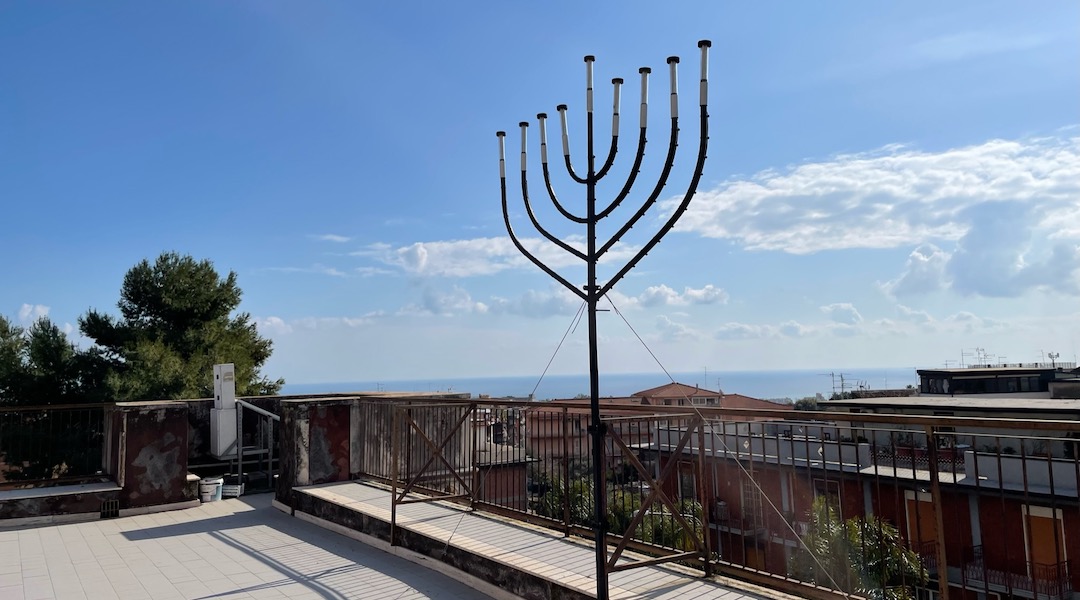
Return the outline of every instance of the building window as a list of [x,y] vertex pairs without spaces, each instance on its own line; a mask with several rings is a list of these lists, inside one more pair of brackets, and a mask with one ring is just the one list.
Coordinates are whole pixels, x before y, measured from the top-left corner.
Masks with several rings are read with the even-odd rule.
[[841,502],[841,490],[839,481],[819,479],[814,479],[813,483],[814,487],[814,499],[821,497],[825,498],[827,503],[835,509],[842,520],[843,514]]
[[749,526],[756,527],[760,526],[763,521],[763,508],[762,493],[757,484],[753,481],[748,479],[743,479],[741,487],[741,510],[743,519]]
[[940,595],[938,590],[926,588],[918,587],[916,589],[916,600],[939,600]]

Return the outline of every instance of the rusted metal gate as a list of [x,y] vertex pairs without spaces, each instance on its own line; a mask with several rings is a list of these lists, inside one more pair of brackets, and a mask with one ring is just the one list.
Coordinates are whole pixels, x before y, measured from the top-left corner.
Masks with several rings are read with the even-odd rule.
[[[618,425],[640,421],[640,417],[617,417],[606,419],[608,437],[621,453],[621,459],[633,466],[638,476],[649,491],[619,539],[613,552],[609,555],[606,568],[609,573],[645,566],[677,561],[698,559],[703,562],[706,575],[712,575],[710,553],[705,538],[708,534],[708,512],[703,510],[700,516],[684,515],[682,509],[665,490],[669,482],[678,476],[679,462],[671,459],[655,478],[642,463],[632,445],[624,439],[627,429]],[[623,564],[616,564],[624,551],[634,540],[637,531],[657,503],[669,512],[663,514],[668,518],[673,519],[694,548],[690,550]],[[682,421],[686,424],[671,454],[678,456],[690,445],[691,440],[697,437],[699,454],[704,452],[705,421],[697,414],[670,416]],[[695,475],[699,481],[703,480],[704,455],[694,461]],[[699,521],[701,525],[700,532],[688,521],[688,517]],[[595,460],[605,461],[605,457],[595,457]]]
[[392,491],[391,522],[391,544],[396,542],[397,507],[401,505],[444,500],[472,500],[474,468],[473,458],[476,441],[471,420],[476,411],[476,404],[400,402],[392,404],[390,430],[391,461],[389,477]]

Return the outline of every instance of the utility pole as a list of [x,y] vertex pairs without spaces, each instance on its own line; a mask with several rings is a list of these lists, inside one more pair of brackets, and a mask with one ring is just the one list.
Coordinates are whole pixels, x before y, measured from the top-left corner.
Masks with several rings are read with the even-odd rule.
[[588,430],[592,438],[595,543],[597,600],[609,600],[608,579],[606,505],[606,481],[603,459],[606,431],[599,409],[599,373],[597,343],[597,304],[617,283],[647,255],[673,227],[688,207],[700,181],[706,156],[708,138],[707,81],[709,40],[698,42],[701,54],[699,93],[700,136],[694,169],[688,188],[672,214],[648,242],[612,277],[602,285],[598,282],[596,267],[599,261],[648,211],[656,202],[664,188],[673,166],[679,131],[678,121],[677,68],[679,57],[668,57],[670,80],[670,136],[666,158],[658,181],[636,212],[608,240],[598,247],[596,225],[612,213],[628,195],[640,170],[646,144],[648,79],[651,69],[644,67],[638,70],[641,78],[640,122],[637,150],[630,173],[621,190],[605,208],[598,210],[596,193],[598,182],[607,175],[614,161],[618,146],[620,92],[623,79],[612,79],[613,90],[612,140],[606,158],[598,169],[594,149],[593,68],[595,57],[585,55],[587,140],[586,172],[583,176],[575,171],[570,156],[567,126],[567,105],[558,105],[564,162],[570,179],[585,186],[585,216],[575,214],[562,205],[553,191],[548,164],[545,113],[537,114],[540,138],[541,167],[546,190],[554,206],[562,216],[573,223],[586,226],[586,251],[582,252],[551,233],[538,222],[532,209],[528,193],[527,160],[527,122],[519,123],[521,134],[521,190],[527,215],[534,228],[551,243],[587,264],[587,281],[580,289],[526,249],[513,231],[508,210],[505,159],[505,132],[498,131],[501,200],[505,226],[512,242],[526,258],[585,302],[588,314],[591,425]]

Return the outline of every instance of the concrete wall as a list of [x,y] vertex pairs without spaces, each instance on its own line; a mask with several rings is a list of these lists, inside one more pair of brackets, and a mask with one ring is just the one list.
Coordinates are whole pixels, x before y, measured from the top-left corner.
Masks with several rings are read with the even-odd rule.
[[351,407],[356,400],[330,399],[321,401],[309,400],[286,400],[281,403],[280,410],[281,420],[279,437],[281,441],[277,496],[280,501],[290,503],[291,489],[296,486],[347,480],[353,477],[354,456],[355,445],[350,434],[352,427],[353,411]]
[[0,527],[4,526],[4,519],[18,519],[92,513],[99,513],[104,502],[119,500],[120,490],[95,490],[82,493],[51,495],[44,495],[28,498],[0,499]]
[[1074,460],[1053,459],[1045,457],[996,454],[969,451],[964,454],[965,470],[968,475],[974,477],[977,473],[980,480],[980,486],[994,489],[1001,488],[1008,490],[1023,491],[1026,486],[1029,492],[1047,494],[1051,492],[1051,484],[1055,495],[1075,498],[1078,492],[1077,483],[1077,466]]
[[1052,398],[1067,399],[1073,399],[1080,398],[1080,379],[1070,379],[1049,382],[1049,390]]
[[123,432],[122,452],[117,456],[117,483],[123,488],[120,494],[121,508],[129,508],[176,503],[195,499],[187,483],[189,442],[188,435],[188,405],[183,402],[148,402],[144,403],[121,403],[116,406]]

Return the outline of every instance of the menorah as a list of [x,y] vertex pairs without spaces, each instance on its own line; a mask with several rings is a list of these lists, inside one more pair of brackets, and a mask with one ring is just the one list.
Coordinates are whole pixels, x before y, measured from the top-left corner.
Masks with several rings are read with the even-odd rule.
[[584,176],[578,174],[571,161],[567,123],[568,105],[558,105],[564,162],[570,179],[586,187],[586,212],[584,216],[572,213],[559,201],[551,182],[547,150],[546,113],[538,113],[541,165],[546,191],[556,209],[566,220],[586,227],[586,251],[582,251],[554,235],[538,221],[529,200],[527,168],[527,122],[521,122],[521,182],[523,201],[530,222],[543,237],[587,264],[587,283],[580,289],[526,249],[513,230],[508,209],[505,158],[505,132],[498,131],[502,211],[508,234],[516,248],[530,261],[581,299],[587,304],[589,347],[591,424],[589,428],[593,455],[594,524],[596,551],[597,599],[608,599],[606,535],[606,481],[603,471],[604,438],[607,430],[599,415],[599,374],[597,344],[597,303],[661,241],[687,209],[701,178],[708,142],[707,81],[709,40],[698,42],[701,53],[700,86],[700,139],[695,167],[687,189],[680,203],[656,233],[603,286],[597,283],[597,264],[652,207],[666,186],[674,163],[679,131],[677,71],[678,56],[668,57],[670,80],[670,139],[662,170],[651,192],[632,216],[603,245],[597,246],[597,224],[612,214],[629,195],[636,182],[645,154],[648,111],[648,80],[652,69],[640,68],[641,90],[639,134],[634,162],[625,182],[613,200],[601,210],[597,210],[596,185],[610,172],[618,150],[619,135],[621,78],[613,79],[612,139],[607,157],[598,170],[594,149],[593,70],[594,56],[585,56],[586,74],[587,166]]

